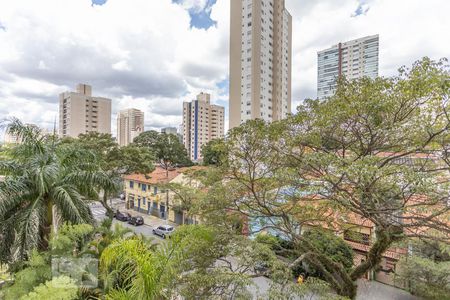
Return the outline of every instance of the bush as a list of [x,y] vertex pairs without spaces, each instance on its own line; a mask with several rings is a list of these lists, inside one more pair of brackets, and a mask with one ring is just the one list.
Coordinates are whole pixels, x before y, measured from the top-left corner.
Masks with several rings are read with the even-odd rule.
[[436,262],[428,258],[416,256],[411,256],[401,259],[397,266],[396,280],[397,282],[406,284],[406,288],[413,294],[417,295],[426,299],[435,300],[446,300],[450,299],[450,261],[444,262]]
[[[353,266],[353,262],[354,256],[352,248],[341,238],[328,231],[316,229],[312,229],[303,233],[303,237],[316,248],[317,252],[325,254],[331,259],[336,262],[342,264],[345,269],[350,270]],[[323,279],[323,275],[322,273],[306,263],[304,263],[296,266],[293,270],[295,276],[299,276],[301,274],[307,274],[310,276],[317,277]]]
[[72,300],[77,298],[78,292],[78,288],[73,280],[68,277],[62,276],[51,279],[52,280],[40,285],[27,295],[21,298],[21,300],[39,300],[43,299],[50,300]]
[[19,299],[23,296],[32,291],[34,287],[46,281],[51,279],[51,270],[46,258],[42,255],[35,251],[34,251],[29,261],[25,263],[24,268],[16,273],[15,272],[14,278],[14,282],[10,287],[5,288],[4,295],[5,300],[15,300]]

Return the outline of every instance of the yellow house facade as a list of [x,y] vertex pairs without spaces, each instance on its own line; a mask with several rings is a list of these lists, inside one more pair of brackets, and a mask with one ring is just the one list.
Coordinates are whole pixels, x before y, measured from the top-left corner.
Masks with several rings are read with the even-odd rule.
[[146,175],[142,174],[134,174],[123,176],[126,205],[128,209],[132,209],[139,212],[155,216],[163,219],[167,219],[169,208],[168,201],[169,203],[169,192],[163,188],[163,185],[169,182],[179,174],[179,170],[170,170],[167,172],[162,168],[158,167],[151,173]]

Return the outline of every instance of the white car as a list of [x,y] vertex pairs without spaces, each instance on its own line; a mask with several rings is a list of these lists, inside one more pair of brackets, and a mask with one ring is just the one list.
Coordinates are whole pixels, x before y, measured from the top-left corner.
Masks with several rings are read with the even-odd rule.
[[169,225],[161,225],[156,228],[152,230],[153,234],[157,235],[165,239],[166,237],[170,237],[170,236],[175,230],[175,228],[173,226]]

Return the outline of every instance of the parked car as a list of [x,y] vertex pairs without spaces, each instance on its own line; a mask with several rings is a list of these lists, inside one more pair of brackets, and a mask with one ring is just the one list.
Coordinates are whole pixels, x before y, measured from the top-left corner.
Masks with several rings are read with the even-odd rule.
[[135,217],[131,217],[129,221],[127,222],[130,224],[135,226],[139,226],[144,224],[144,220],[141,216],[137,216]]
[[155,228],[152,230],[153,234],[157,235],[165,239],[166,237],[170,237],[170,236],[175,230],[175,228],[173,226],[169,225],[162,225]]
[[118,210],[115,214],[115,218],[120,221],[125,222],[129,221],[131,219],[131,215],[128,213],[123,213],[119,211]]

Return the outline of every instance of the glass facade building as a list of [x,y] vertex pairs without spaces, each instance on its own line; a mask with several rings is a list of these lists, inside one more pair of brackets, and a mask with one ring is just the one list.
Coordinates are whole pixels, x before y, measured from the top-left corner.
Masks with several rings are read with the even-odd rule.
[[344,76],[348,79],[354,79],[364,77],[377,78],[379,70],[379,35],[373,35],[335,45],[332,47],[318,52],[318,70],[317,95],[319,99],[323,99],[332,96],[336,89],[336,81],[340,76]]

